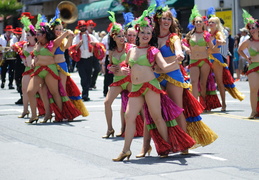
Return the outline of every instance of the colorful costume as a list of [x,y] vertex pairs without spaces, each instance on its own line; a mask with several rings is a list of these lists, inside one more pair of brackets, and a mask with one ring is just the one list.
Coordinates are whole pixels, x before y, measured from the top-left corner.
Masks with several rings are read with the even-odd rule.
[[[202,119],[200,115],[203,112],[204,108],[198,101],[191,93],[189,90],[192,86],[188,83],[186,83],[183,73],[185,73],[182,67],[182,73],[179,69],[168,73],[156,74],[156,76],[161,85],[165,86],[166,88],[166,83],[171,83],[176,86],[179,87],[183,88],[183,106],[184,110],[183,113],[186,119],[187,123],[187,132],[196,142],[195,146],[194,147],[207,145],[213,142],[217,139],[217,135],[204,123],[200,120]],[[162,52],[163,57],[168,57],[173,56],[175,55],[174,50],[174,42],[178,39],[179,39],[178,35],[174,33],[172,33],[169,37],[166,43],[163,47],[160,48],[161,54]]]
[[[31,56],[31,53],[23,49],[24,45],[29,42],[25,41],[18,41],[20,42],[16,42],[13,46],[14,51],[15,51],[19,54],[22,59],[26,59],[27,57]],[[41,99],[39,94],[37,92],[36,96],[38,112],[39,112],[39,116],[41,116],[45,115],[45,111],[44,107],[43,102]],[[23,74],[21,75],[23,76],[27,75],[31,75],[34,71],[35,70],[31,68],[27,66],[26,66]]]
[[[246,74],[248,75],[253,72],[255,72],[259,73],[259,62],[251,62],[253,63],[249,64],[248,70]],[[259,52],[255,50],[250,47],[248,50],[250,55],[251,56],[255,56],[259,54]],[[257,108],[257,113],[259,113],[259,93],[258,91],[258,95]]]
[[[237,99],[241,101],[244,99],[244,95],[240,92],[237,90],[235,86],[233,77],[231,75],[227,65],[224,61],[221,54],[219,53],[213,53],[212,55],[211,53],[209,57],[212,64],[214,61],[220,64],[223,68],[223,83],[225,87],[225,88],[233,98]],[[216,40],[220,37],[220,32],[217,32],[215,36],[215,39],[212,41],[214,45],[216,44]],[[220,47],[219,45],[218,49]]]
[[[81,93],[79,89],[75,83],[70,76],[69,72],[68,74],[68,70],[67,63],[65,62],[60,62],[62,63],[58,63],[57,66],[58,71],[62,73],[67,76],[66,87],[66,91],[69,98],[77,109],[80,111],[82,116],[85,117],[89,115],[89,113],[86,108],[82,100]],[[54,54],[54,55],[58,55],[59,54],[64,55],[64,48],[63,41],[61,45],[61,46],[57,48]]]
[[[190,59],[189,69],[196,66],[198,67],[202,67],[206,62],[211,68],[210,72],[208,76],[206,88],[206,94],[205,101],[201,95],[199,98],[200,102],[206,110],[209,110],[221,107],[221,104],[219,100],[216,92],[216,88],[214,75],[212,71],[212,66],[209,60],[210,59],[204,58],[206,59],[193,60],[195,59]],[[203,36],[204,37],[200,39],[196,42],[191,39],[188,41],[185,39],[182,40],[183,44],[187,47],[192,47],[197,45],[200,46],[207,46],[207,42],[210,41],[210,34],[206,31],[204,31]],[[198,84],[198,88],[200,89],[200,84]]]
[[[55,79],[59,80],[59,88],[62,101],[62,111],[58,108],[54,101],[49,91],[48,94],[48,95],[50,99],[50,103],[51,107],[55,114],[55,120],[57,121],[61,121],[64,119],[69,119],[69,120],[73,119],[81,114],[75,107],[66,95],[64,88],[61,83],[60,78],[58,75],[58,70],[56,64],[51,64],[47,66],[39,66],[35,67],[34,73],[30,76],[34,76],[38,75],[39,77],[44,79],[49,72]],[[51,53],[50,49],[53,47],[52,43],[54,42],[50,42],[44,47],[43,47],[38,51],[34,50],[34,55],[51,56],[51,57],[55,56]]]
[[[128,95],[129,93],[127,89],[127,85],[132,82],[131,81],[130,75],[124,76],[115,76],[114,74],[113,83],[108,87],[117,86],[122,86],[120,87],[124,90],[121,92],[122,106],[123,112],[126,112],[126,109],[128,101]],[[112,57],[112,61],[111,63],[115,65],[119,65],[122,67],[127,65],[125,64],[124,63],[124,62],[126,58],[126,54],[132,46],[132,44],[126,43],[125,46],[125,53],[121,55],[120,59],[118,59],[114,57]],[[134,135],[136,137],[143,136],[143,128],[144,124],[143,119],[140,114],[139,114],[136,119],[136,131]],[[123,132],[122,137],[126,136],[125,135]]]
[[[183,151],[191,147],[195,144],[195,141],[178,126],[175,118],[179,116],[182,113],[183,109],[179,108],[166,94],[161,88],[159,83],[157,79],[154,79],[150,81],[142,84],[133,84],[132,91],[129,95],[129,97],[135,97],[143,95],[148,91],[151,90],[161,95],[161,107],[162,115],[165,121],[168,128],[168,138],[169,142],[166,142],[161,136],[158,131],[154,122],[149,113],[147,105],[145,103],[145,117],[147,124],[148,129],[155,144],[158,155],[166,155],[170,152],[176,152]],[[136,64],[143,66],[147,66],[152,67],[152,63],[155,61],[155,57],[159,50],[154,47],[150,47],[147,51],[147,55],[140,56],[137,60],[130,59],[128,64],[132,67]]]

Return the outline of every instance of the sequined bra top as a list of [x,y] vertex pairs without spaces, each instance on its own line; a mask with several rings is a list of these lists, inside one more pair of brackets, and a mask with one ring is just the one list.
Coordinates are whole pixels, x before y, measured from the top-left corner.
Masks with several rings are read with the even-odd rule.
[[39,55],[46,56],[55,56],[46,48],[42,47],[39,51],[35,50],[34,49],[34,54],[35,56]]
[[207,44],[204,38],[202,38],[197,41],[198,42],[191,40],[189,42],[192,47],[193,46],[197,45],[200,46],[206,46]]
[[112,57],[112,64],[117,65],[123,62],[126,58],[126,53],[123,53],[120,58],[121,59],[118,59],[113,56]]
[[175,56],[175,53],[173,53],[170,47],[170,46],[165,45],[163,46],[159,49],[163,57],[166,57]]
[[259,51],[257,51],[254,49],[250,47],[248,50],[250,55],[251,56],[255,56],[259,54]]
[[55,52],[54,55],[63,54],[64,54],[64,51],[61,50],[60,47],[58,47]]
[[151,67],[152,66],[148,59],[147,60],[147,55],[145,54],[142,55],[137,58],[137,60],[131,59],[129,59],[129,63],[130,67],[131,67],[136,64],[143,66],[147,66]]

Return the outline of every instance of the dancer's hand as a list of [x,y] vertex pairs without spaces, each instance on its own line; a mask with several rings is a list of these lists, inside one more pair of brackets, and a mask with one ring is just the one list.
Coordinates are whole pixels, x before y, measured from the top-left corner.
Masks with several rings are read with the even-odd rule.
[[125,75],[129,75],[130,73],[130,68],[126,67],[121,67],[121,72]]

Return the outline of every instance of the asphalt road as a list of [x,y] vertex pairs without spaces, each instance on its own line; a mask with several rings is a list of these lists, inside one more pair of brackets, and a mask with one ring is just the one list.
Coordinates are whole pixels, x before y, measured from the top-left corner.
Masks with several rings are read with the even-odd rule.
[[[223,180],[233,179],[238,180],[255,180],[259,179],[259,119],[251,120],[246,119],[250,114],[249,91],[248,82],[242,81],[236,83],[237,88],[247,96],[243,102],[231,98],[227,93],[227,113],[221,113],[219,109],[214,109],[212,113],[206,114],[202,114],[203,122],[205,123],[218,134],[219,138],[212,144],[207,146],[191,150],[189,155],[172,154],[167,158],[159,158],[156,153],[154,145],[152,142],[153,150],[150,157],[138,159],[134,157],[140,152],[142,143],[142,138],[135,138],[132,143],[131,150],[133,153],[129,161],[117,162],[113,162],[111,159],[117,157],[122,150],[123,144],[123,138],[117,138],[104,139],[100,138],[106,133],[106,123],[104,114],[103,95],[102,90],[103,76],[98,76],[97,89],[90,92],[91,101],[84,103],[91,114],[87,117],[77,117],[74,122],[66,123],[56,123],[38,124],[28,125],[23,122],[29,119],[23,119],[17,118],[22,112],[22,106],[13,104],[18,100],[19,96],[16,90],[0,89],[0,180],[38,180],[45,179],[50,180],[54,179],[61,180],[107,179],[153,179],[194,180],[198,179]],[[114,115],[113,122],[116,133],[120,133],[120,98],[116,98],[113,105]],[[80,79],[77,73],[71,73],[72,78],[79,84]]]

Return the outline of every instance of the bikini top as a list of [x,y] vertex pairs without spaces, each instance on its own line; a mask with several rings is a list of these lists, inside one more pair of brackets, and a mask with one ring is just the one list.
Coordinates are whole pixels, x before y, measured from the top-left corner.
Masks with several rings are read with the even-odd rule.
[[130,67],[135,66],[133,65],[137,64],[141,66],[155,67],[153,66],[156,64],[152,62],[155,62],[155,58],[157,53],[159,53],[159,51],[156,47],[152,46],[147,49],[147,53],[140,56],[135,60],[131,58],[130,60],[129,58],[129,63]]
[[189,41],[190,45],[193,46],[197,45],[200,46],[206,46],[207,44],[204,38],[200,38],[197,42],[192,40]]
[[147,60],[147,55],[145,54],[142,55],[137,58],[137,60],[131,59],[129,59],[129,63],[130,67],[131,67],[136,64],[143,66],[147,66],[151,67],[152,66],[148,59]]
[[63,52],[59,46],[54,53],[55,54],[53,55],[64,54],[64,50]]
[[26,58],[27,57],[31,55],[28,51],[24,50],[23,49],[23,54]]
[[39,50],[41,51],[34,50],[34,54],[35,56],[39,55],[46,56],[55,56],[46,48],[43,47]]
[[[212,43],[215,45],[216,43],[216,39],[217,38],[213,39]],[[220,48],[222,46],[220,45],[216,48]]]
[[167,46],[166,44],[159,49],[163,57],[166,57],[175,56],[175,53],[173,53],[170,47],[171,46]]
[[112,56],[112,64],[117,65],[121,63],[126,59],[126,55],[128,54],[124,53],[123,53],[120,58],[120,59],[115,58],[117,57]]
[[168,38],[165,45],[164,45],[159,49],[163,57],[168,57],[175,56],[174,49],[174,43],[178,38],[179,40],[179,36],[175,33],[171,33],[168,37]]
[[250,55],[251,56],[255,56],[259,54],[259,51],[257,51],[254,49],[250,47],[248,50]]

